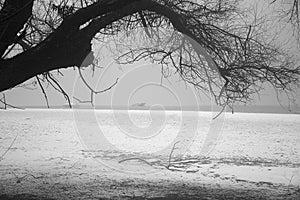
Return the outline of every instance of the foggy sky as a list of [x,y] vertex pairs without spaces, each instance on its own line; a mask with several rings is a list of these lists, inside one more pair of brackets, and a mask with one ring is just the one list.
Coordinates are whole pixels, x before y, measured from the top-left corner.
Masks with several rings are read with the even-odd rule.
[[[99,66],[104,68],[98,69],[93,78],[89,69],[84,70],[85,77],[90,84],[99,90],[107,88],[119,77],[119,83],[111,90],[105,93],[98,94],[95,99],[96,105],[130,105],[139,102],[144,102],[150,105],[156,104],[177,106],[184,105],[194,105],[198,103],[202,105],[208,105],[212,102],[205,95],[201,94],[199,100],[194,96],[199,94],[193,90],[193,88],[181,81],[179,77],[175,75],[167,79],[163,79],[163,85],[166,87],[160,87],[161,79],[161,66],[148,62],[139,63],[132,66],[121,66],[113,62],[111,57],[102,57]],[[46,106],[45,99],[39,87],[34,90],[28,90],[21,88],[17,88],[5,92],[7,99],[9,103],[18,106]],[[62,70],[64,77],[57,77],[62,86],[71,97],[74,96],[83,100],[88,100],[90,95],[89,90],[78,79],[78,74],[76,70],[70,69]],[[290,26],[282,26],[286,22],[279,23],[274,20],[268,22],[268,26],[272,26],[272,29],[269,29],[269,34],[278,36],[278,42],[293,53],[297,54],[294,40],[292,38],[292,30]],[[278,105],[275,91],[270,87],[266,85],[266,90],[262,91],[259,96],[257,95],[253,96],[253,101],[249,104],[256,105]],[[275,13],[273,9],[278,9],[279,4],[270,6],[268,1],[247,1],[245,5],[258,3],[256,7],[261,16],[265,15],[270,16]],[[49,86],[46,90],[48,95],[50,105],[62,105],[67,103],[63,96]],[[281,100],[285,105],[288,101],[283,97]],[[27,83],[31,82],[32,80],[27,81]]]

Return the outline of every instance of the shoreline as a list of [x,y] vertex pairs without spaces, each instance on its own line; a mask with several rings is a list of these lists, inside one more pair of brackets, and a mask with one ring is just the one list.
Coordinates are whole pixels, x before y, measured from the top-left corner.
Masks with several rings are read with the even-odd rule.
[[[149,111],[149,109],[148,108],[142,109],[137,109],[133,108],[129,109],[118,108],[114,109],[104,108],[84,108],[86,107],[80,108],[70,108],[56,107],[54,106],[49,108],[37,107],[21,107],[22,109],[15,108],[1,109],[0,110],[1,111],[6,111],[4,110],[11,111],[23,111],[28,110],[26,111],[35,110],[41,110],[45,111],[58,110],[62,111],[63,110],[67,111],[80,110],[91,111],[89,110],[102,111],[114,111],[112,110],[121,111]],[[241,110],[235,110],[234,112],[230,111],[223,111],[224,113],[229,114],[236,114],[234,113],[241,114],[275,114],[294,115],[299,115],[300,111],[288,112],[265,111],[257,112],[259,111],[254,111],[250,112]],[[222,110],[196,110],[185,109],[187,110],[171,109],[160,110],[158,109],[152,109],[151,111],[163,111],[182,112],[191,112],[210,113],[218,113]]]

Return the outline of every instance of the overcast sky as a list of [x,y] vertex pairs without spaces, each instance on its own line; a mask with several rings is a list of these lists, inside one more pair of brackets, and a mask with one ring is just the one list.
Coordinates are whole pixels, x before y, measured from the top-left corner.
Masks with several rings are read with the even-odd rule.
[[[84,70],[84,75],[89,83],[96,88],[100,90],[108,87],[115,82],[118,77],[120,82],[113,89],[105,93],[98,94],[95,101],[97,105],[131,105],[140,102],[144,102],[150,105],[156,104],[177,106],[184,105],[192,106],[197,104],[204,105],[210,104],[210,100],[205,96],[198,93],[193,88],[181,81],[179,77],[175,75],[167,79],[163,79],[163,83],[164,87],[160,86],[161,80],[161,66],[148,62],[139,63],[132,66],[121,66],[113,62],[112,58],[102,56],[101,61],[99,64],[103,68],[96,71],[96,73],[92,78],[90,69]],[[6,92],[7,99],[11,104],[19,106],[45,106],[45,100],[40,89],[30,90],[20,88],[16,88]],[[70,97],[74,96],[83,100],[88,100],[90,95],[88,90],[81,81],[78,81],[78,75],[77,70],[69,69],[67,70],[62,70],[64,77],[58,77],[59,81]],[[269,25],[274,23],[273,30],[269,29],[271,35],[277,34],[279,39],[278,42],[283,44],[293,52],[297,54],[291,34],[291,28],[288,26],[283,27],[275,21],[268,21]],[[279,105],[274,90],[270,87],[266,85],[266,90],[262,91],[259,96],[253,96],[252,105]],[[62,105],[67,103],[64,98],[50,87],[46,89],[48,96],[50,105]],[[258,11],[261,15],[270,14],[278,5],[269,6],[268,1],[246,1],[254,4],[258,2],[257,7]],[[282,98],[283,103],[287,103],[286,99]],[[299,98],[299,90],[298,95]]]

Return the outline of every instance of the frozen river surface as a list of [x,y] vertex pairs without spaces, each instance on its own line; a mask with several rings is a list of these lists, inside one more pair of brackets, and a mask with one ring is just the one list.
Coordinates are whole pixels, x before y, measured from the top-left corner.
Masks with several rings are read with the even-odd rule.
[[[151,111],[121,111],[99,110],[95,111],[81,110],[55,110],[28,109],[24,110],[14,110],[0,111],[0,156],[2,155],[0,162],[0,195],[10,195],[14,194],[23,196],[36,194],[44,197],[58,199],[72,198],[76,199],[111,198],[130,199],[135,197],[146,198],[166,197],[170,195],[195,198],[202,197],[206,199],[213,198],[219,195],[227,199],[236,195],[241,195],[235,197],[283,199],[298,199],[300,190],[300,115],[284,114],[253,114],[247,113],[223,114],[215,120],[211,119],[215,115],[209,112]],[[205,193],[199,188],[207,188]]]

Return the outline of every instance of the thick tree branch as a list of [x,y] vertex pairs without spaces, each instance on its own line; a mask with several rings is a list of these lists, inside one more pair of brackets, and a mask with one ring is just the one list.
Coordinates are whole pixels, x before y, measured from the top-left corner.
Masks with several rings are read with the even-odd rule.
[[[95,34],[101,29],[126,16],[147,8],[152,1],[147,0],[119,0],[112,4],[109,4],[110,1],[104,1],[104,7],[102,1],[94,4],[86,8],[81,9],[73,15],[65,20],[56,31],[38,45],[12,58],[0,61],[0,91],[3,91],[13,87],[25,81],[30,78],[42,73],[61,68],[64,68],[72,66],[80,66],[84,59],[91,52],[91,41]],[[99,18],[95,19],[86,27],[81,30],[79,29],[79,25],[94,17],[107,13],[107,14]]]
[[[165,33],[175,30],[177,37],[175,43],[179,41],[182,35],[187,42],[177,47],[167,49],[143,48],[130,49],[130,54],[134,56],[133,62],[142,58],[151,58],[161,64],[171,64],[185,81],[201,89],[208,83],[210,87],[222,91],[215,97],[221,100],[221,96],[226,99],[244,101],[249,100],[249,95],[257,92],[258,83],[268,82],[278,89],[288,89],[292,85],[298,82],[298,76],[300,72],[300,67],[295,67],[293,62],[285,55],[273,46],[262,41],[257,41],[254,35],[254,28],[244,29],[227,19],[234,13],[235,6],[228,5],[229,1],[225,1],[224,6],[221,1],[214,7],[204,1],[202,5],[188,1],[176,0],[172,1],[164,0],[100,0],[88,6],[77,10],[62,18],[51,31],[37,38],[42,38],[42,42],[33,40],[29,45],[34,46],[11,58],[0,60],[0,92],[9,89],[37,75],[57,69],[77,66],[83,67],[82,63],[91,51],[91,42],[95,35],[100,32],[112,36],[123,30],[132,30],[138,27],[164,29]],[[14,41],[23,47],[27,45],[21,41]],[[219,77],[217,70],[223,78],[221,82]],[[156,36],[154,31],[152,37]],[[158,54],[162,57],[156,58]]]
[[[145,3],[151,1],[139,0],[118,0],[113,4],[109,4],[110,1],[100,1],[86,8],[80,10],[70,17],[66,19],[56,31],[38,45],[12,58],[4,60],[0,60],[0,91],[3,91],[13,87],[39,74],[53,70],[73,66],[80,66],[91,50],[91,41],[96,33],[100,30],[113,22],[147,7]],[[80,30],[79,25],[87,20],[102,14],[106,13],[106,15],[93,20],[88,26]]]
[[0,12],[0,58],[4,54],[9,45],[10,45],[15,42],[16,38],[17,40],[17,35],[19,32],[24,26],[26,22],[30,17],[32,13],[33,1],[35,0],[6,0],[3,7]]

